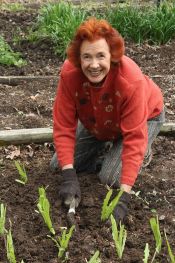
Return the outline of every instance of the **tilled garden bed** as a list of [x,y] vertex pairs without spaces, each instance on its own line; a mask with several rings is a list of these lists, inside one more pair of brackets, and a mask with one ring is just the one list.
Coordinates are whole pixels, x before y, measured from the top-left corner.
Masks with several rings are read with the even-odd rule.
[[[136,193],[140,191],[138,198],[133,193],[129,216],[126,221],[127,239],[122,261],[118,261],[110,229],[100,219],[102,202],[108,190],[98,180],[97,175],[84,173],[79,175],[80,184],[82,193],[82,201],[76,213],[76,220],[79,226],[79,233],[74,233],[69,246],[69,262],[74,263],[86,262],[85,258],[89,259],[96,250],[100,250],[100,256],[103,263],[125,262],[130,263],[142,262],[145,244],[149,243],[151,256],[154,255],[155,243],[148,220],[154,215],[153,209],[159,215],[161,232],[166,229],[168,239],[175,252],[175,173],[175,141],[174,137],[159,136],[153,146],[153,159],[148,168],[143,170],[132,190]],[[0,202],[5,204],[7,208],[7,229],[9,225],[9,218],[12,223],[12,232],[16,257],[19,263],[23,258],[25,263],[40,263],[44,262],[51,263],[57,262],[57,249],[54,244],[47,236],[49,232],[40,215],[36,212],[38,199],[38,188],[42,186],[47,187],[47,196],[51,205],[51,215],[56,233],[60,235],[60,227],[67,226],[67,209],[61,205],[58,195],[61,178],[59,172],[53,174],[49,169],[49,163],[54,151],[53,143],[13,146],[4,146],[0,148]],[[54,54],[52,45],[47,40],[37,44],[32,44],[25,41],[19,45],[13,47],[16,51],[20,51],[27,61],[27,65],[21,68],[0,66],[0,76],[54,76],[54,78],[46,80],[24,81],[18,85],[13,86],[0,84],[0,130],[48,127],[52,127],[52,108],[58,82],[55,78],[59,73],[62,60]],[[174,121],[175,97],[174,93],[175,87],[175,55],[174,48],[175,42],[159,47],[146,45],[138,46],[132,43],[126,43],[126,54],[135,60],[146,74],[152,77],[161,88],[164,95],[166,108],[166,121]],[[0,12],[0,28],[7,40],[11,43],[12,37],[16,34],[18,29],[25,34],[28,26],[32,25],[37,16],[37,10],[31,10],[17,13]],[[18,174],[13,161],[17,160],[25,165],[28,176],[28,183],[24,186],[17,183]],[[163,242],[162,252],[156,258],[156,262],[169,262],[166,244]],[[7,263],[4,241],[0,236],[0,262]]]

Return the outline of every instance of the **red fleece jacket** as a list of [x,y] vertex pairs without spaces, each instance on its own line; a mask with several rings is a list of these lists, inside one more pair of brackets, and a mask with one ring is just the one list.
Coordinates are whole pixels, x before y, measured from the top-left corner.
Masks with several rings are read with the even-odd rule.
[[77,123],[78,118],[82,123],[97,139],[107,141],[112,140],[116,140],[121,133],[123,138],[121,183],[124,184],[133,185],[135,181],[141,165],[143,161],[148,141],[147,120],[157,116],[163,110],[163,99],[161,91],[157,85],[153,81],[143,74],[134,61],[127,57],[123,56],[118,66],[112,66],[103,84],[100,88],[96,88],[91,85],[80,69],[76,68],[67,61],[63,65],[59,82],[58,89],[54,105],[53,111],[54,129],[53,127],[55,145],[57,154],[61,167],[67,164],[74,164],[74,158],[75,138]]

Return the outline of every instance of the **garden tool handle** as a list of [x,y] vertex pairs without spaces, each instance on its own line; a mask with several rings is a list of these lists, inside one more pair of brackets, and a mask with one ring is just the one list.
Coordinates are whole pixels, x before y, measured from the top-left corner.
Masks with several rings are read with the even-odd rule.
[[67,215],[67,217],[68,223],[70,227],[73,225],[75,226],[75,230],[78,234],[79,232],[79,227],[76,221],[75,216],[75,215],[76,199],[74,198],[72,198],[69,208]]
[[68,213],[72,213],[75,214],[75,210],[76,202],[75,198],[72,198],[72,201],[71,201]]

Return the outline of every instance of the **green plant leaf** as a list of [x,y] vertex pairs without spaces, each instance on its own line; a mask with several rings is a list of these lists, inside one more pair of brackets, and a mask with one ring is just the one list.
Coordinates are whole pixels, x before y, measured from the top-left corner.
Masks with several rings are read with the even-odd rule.
[[18,161],[16,161],[14,162],[20,176],[20,179],[18,179],[14,180],[20,183],[25,185],[27,183],[28,179],[26,171],[24,165],[22,167]]
[[65,259],[65,253],[68,247],[69,242],[75,228],[75,225],[72,225],[67,234],[67,228],[65,228],[62,230],[62,234],[57,239],[52,237],[53,236],[48,235],[49,239],[50,237],[51,239],[56,245],[58,249],[58,258],[63,259]]
[[1,10],[6,10],[12,12],[23,11],[25,10],[25,6],[23,4],[19,3],[2,3],[0,7]]
[[50,204],[46,196],[45,188],[41,187],[39,189],[39,201],[37,205],[38,208],[44,220],[44,221],[48,227],[50,231],[54,236],[55,234],[55,230],[54,230],[50,216]]
[[148,262],[149,254],[150,254],[149,245],[150,244],[146,243],[144,251],[144,257],[143,262],[146,263]]
[[58,255],[59,258],[61,258],[65,252],[68,246],[70,239],[75,228],[75,225],[72,225],[71,228],[70,227],[68,234],[66,229],[63,230],[62,236],[58,238],[59,242],[60,248]]
[[10,263],[16,263],[16,259],[15,254],[13,242],[11,231],[10,229],[7,234],[7,243],[6,241],[7,245],[7,249],[6,247],[7,251],[7,257]]
[[168,250],[169,256],[171,260],[171,263],[175,263],[175,254],[174,256],[168,240],[167,237],[165,229],[164,228],[164,233],[165,237]]
[[158,216],[155,218],[151,218],[150,221],[151,228],[154,235],[154,236],[156,243],[156,249],[157,253],[160,253],[162,244],[162,240],[160,231],[159,224]]
[[99,257],[99,252],[98,249],[88,262],[89,263],[100,263],[101,261]]
[[2,36],[0,36],[0,64],[5,65],[9,65],[7,66],[14,65],[20,67],[24,65],[26,65],[26,61],[21,58],[20,57],[20,53],[18,52],[13,52],[10,46],[7,44]]
[[6,231],[5,227],[6,217],[6,206],[5,208],[4,204],[1,204],[0,209],[0,235],[4,235]]
[[120,190],[119,192],[113,200],[109,203],[109,201],[113,192],[113,191],[111,188],[107,193],[105,198],[103,202],[101,214],[101,220],[104,221],[108,219],[112,213],[114,209],[119,201],[120,198],[123,193],[123,190]]
[[125,226],[120,224],[119,229],[119,231],[116,223],[116,222],[112,214],[111,213],[110,220],[111,218],[112,230],[112,234],[116,249],[117,254],[120,260],[121,258],[122,260],[122,257],[125,246],[127,236],[127,232],[124,227]]

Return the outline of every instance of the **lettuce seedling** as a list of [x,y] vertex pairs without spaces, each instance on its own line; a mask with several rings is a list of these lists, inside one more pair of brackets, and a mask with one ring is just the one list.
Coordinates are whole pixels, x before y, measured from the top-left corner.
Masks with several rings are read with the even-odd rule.
[[44,220],[44,221],[48,227],[50,231],[53,235],[55,235],[55,231],[52,225],[52,222],[50,216],[50,204],[46,196],[45,188],[41,187],[39,189],[39,201],[37,205],[38,208]]
[[[6,248],[7,258],[9,262],[10,263],[17,263],[15,255],[15,251],[13,243],[13,237],[12,239],[11,229],[7,232],[6,243]],[[21,262],[22,263],[24,263],[23,259]],[[10,223],[11,225],[11,222]]]
[[89,261],[86,262],[88,263],[101,263],[101,261],[99,257],[99,251],[96,251],[94,255],[93,255]]
[[0,210],[0,235],[4,235],[6,231],[5,227],[6,215],[6,208],[3,203],[2,205],[1,203]]
[[162,239],[159,226],[159,221],[158,216],[155,218],[151,218],[150,220],[150,224],[152,231],[154,235],[154,238],[156,242],[156,252],[159,253],[160,253],[162,244]]
[[113,216],[113,215],[110,216],[112,227],[112,234],[116,249],[117,254],[120,260],[121,258],[122,260],[122,257],[124,249],[127,236],[127,232],[124,227],[125,226],[121,224],[121,223],[120,221],[119,231],[117,225],[117,224]]
[[144,251],[144,257],[143,261],[144,263],[148,263],[149,253],[150,255],[149,245],[150,244],[146,243]]
[[113,211],[115,207],[119,201],[120,198],[123,193],[123,190],[120,190],[117,196],[109,203],[110,198],[113,192],[113,191],[111,188],[107,193],[106,197],[105,198],[102,206],[101,219],[103,221],[107,220],[109,218]]
[[165,237],[168,250],[169,256],[171,260],[171,263],[175,263],[175,254],[174,256],[168,240],[167,237],[165,229],[164,228],[164,233]]
[[11,231],[11,229],[10,229],[7,234],[6,244],[7,256],[8,259],[10,263],[16,263],[16,259],[15,254],[13,242]]
[[58,240],[54,238],[53,237],[48,235],[48,237],[52,239],[55,243],[58,249],[58,258],[62,258],[65,257],[65,253],[68,247],[70,239],[72,236],[73,232],[75,228],[75,225],[72,225],[71,228],[70,227],[68,234],[67,232],[67,228],[63,228],[62,235],[58,237]]
[[15,181],[20,183],[24,185],[27,183],[28,179],[26,171],[24,165],[22,167],[18,161],[15,161],[15,165],[17,169],[20,176],[20,179],[16,179]]

